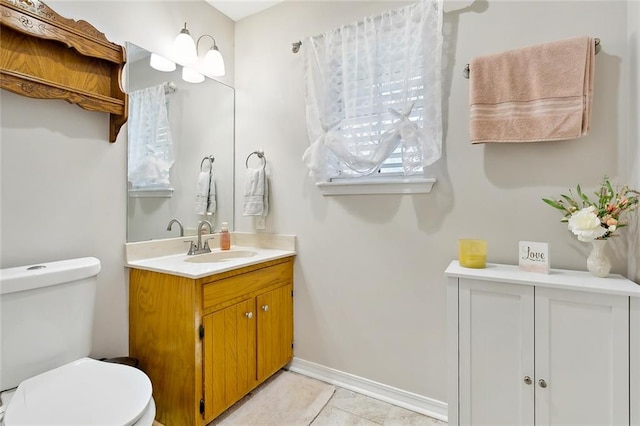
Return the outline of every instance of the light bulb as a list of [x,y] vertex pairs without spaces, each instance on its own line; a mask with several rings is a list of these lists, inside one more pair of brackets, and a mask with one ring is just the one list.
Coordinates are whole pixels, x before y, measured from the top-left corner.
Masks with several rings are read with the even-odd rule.
[[170,72],[176,70],[176,65],[174,62],[167,59],[157,54],[153,53],[150,56],[150,66],[155,69],[161,71],[166,72]]
[[204,69],[206,74],[213,76],[225,76],[225,66],[223,58],[220,52],[215,45],[206,53],[204,60]]
[[191,64],[197,60],[197,52],[195,43],[188,30],[185,22],[185,26],[178,35],[174,41],[172,50],[175,61],[182,64]]
[[182,79],[187,82],[192,83],[200,83],[204,81],[205,79],[204,75],[192,69],[187,67],[183,67],[182,74]]

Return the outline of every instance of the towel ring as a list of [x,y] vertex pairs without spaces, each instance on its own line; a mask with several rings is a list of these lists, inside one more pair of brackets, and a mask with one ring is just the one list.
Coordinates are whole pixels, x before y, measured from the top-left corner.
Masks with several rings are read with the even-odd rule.
[[249,168],[248,164],[249,158],[253,155],[255,155],[262,160],[262,168],[264,169],[266,166],[266,159],[263,150],[258,150],[249,154],[246,159],[245,164],[245,165],[247,169]]
[[214,161],[215,161],[215,157],[213,155],[209,155],[211,156],[205,157],[203,158],[201,162],[200,169],[202,169],[202,167],[205,161],[209,159],[210,165],[211,168]]

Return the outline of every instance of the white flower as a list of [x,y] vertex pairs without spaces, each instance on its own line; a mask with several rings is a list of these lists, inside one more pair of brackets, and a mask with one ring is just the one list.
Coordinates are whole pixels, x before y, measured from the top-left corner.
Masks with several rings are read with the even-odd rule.
[[617,229],[616,225],[612,225],[608,227],[608,231],[612,233]]
[[586,242],[590,242],[604,235],[608,231],[603,227],[601,226],[601,222],[595,211],[595,207],[589,206],[576,212],[571,215],[568,221],[568,229],[575,234],[580,241]]

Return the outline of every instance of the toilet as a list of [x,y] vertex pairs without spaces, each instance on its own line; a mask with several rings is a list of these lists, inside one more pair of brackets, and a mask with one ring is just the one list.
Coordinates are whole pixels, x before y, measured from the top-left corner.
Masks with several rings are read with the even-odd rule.
[[0,270],[0,335],[1,339],[0,376],[0,422],[1,426],[30,425],[152,426],[155,416],[155,406],[150,379],[142,371],[130,366],[96,360],[88,357],[91,348],[96,282],[101,265],[99,259],[87,257]]

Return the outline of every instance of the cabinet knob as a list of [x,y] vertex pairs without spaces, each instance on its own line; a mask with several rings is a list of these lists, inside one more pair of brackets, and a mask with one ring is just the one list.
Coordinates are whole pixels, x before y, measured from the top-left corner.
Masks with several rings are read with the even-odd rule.
[[263,305],[262,308],[263,312],[264,310],[265,312],[269,310],[269,306],[267,305]]
[[253,313],[251,312],[246,312],[245,315],[248,319],[251,319],[253,317]]
[[546,388],[547,386],[547,384],[545,380],[544,379],[540,379],[538,382],[539,386],[542,388]]
[[524,379],[524,383],[528,385],[531,385],[532,384],[532,380],[530,376],[525,376]]

